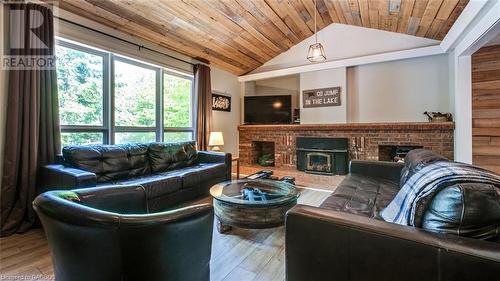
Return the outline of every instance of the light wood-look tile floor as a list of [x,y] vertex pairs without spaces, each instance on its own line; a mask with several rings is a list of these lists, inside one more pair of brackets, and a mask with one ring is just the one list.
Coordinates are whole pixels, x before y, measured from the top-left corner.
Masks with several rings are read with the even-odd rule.
[[[284,227],[259,230],[253,230],[234,228],[227,234],[219,234],[214,228],[211,265],[211,281],[244,281],[249,280],[262,281],[266,280],[279,281],[284,280]],[[0,280],[53,280],[53,270],[46,239],[42,229],[34,229],[24,234],[18,234],[5,238],[0,239]],[[332,191],[308,189],[302,189],[299,204],[318,206]],[[200,201],[211,201],[209,198]]]

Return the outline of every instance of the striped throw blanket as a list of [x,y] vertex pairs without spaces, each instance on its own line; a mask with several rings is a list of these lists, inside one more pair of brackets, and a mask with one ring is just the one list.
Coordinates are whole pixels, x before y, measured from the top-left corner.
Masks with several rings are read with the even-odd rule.
[[441,190],[446,187],[454,184],[467,183],[479,183],[490,184],[500,188],[500,176],[486,170],[463,163],[447,161],[439,161],[426,166],[412,176],[403,186],[388,206],[381,211],[381,216],[385,221],[403,225],[421,227],[421,220],[433,197]]

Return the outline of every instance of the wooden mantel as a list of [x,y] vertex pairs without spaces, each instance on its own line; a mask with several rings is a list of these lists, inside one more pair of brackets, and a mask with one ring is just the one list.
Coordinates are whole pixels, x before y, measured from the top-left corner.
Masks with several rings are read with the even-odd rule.
[[337,129],[346,130],[382,130],[386,129],[397,130],[437,130],[441,129],[446,130],[454,130],[454,122],[442,122],[438,123],[420,122],[395,122],[393,123],[349,123],[327,124],[290,124],[268,125],[242,125],[238,126],[238,130],[258,130],[260,131],[267,130],[275,131],[275,130],[298,131],[329,131]]

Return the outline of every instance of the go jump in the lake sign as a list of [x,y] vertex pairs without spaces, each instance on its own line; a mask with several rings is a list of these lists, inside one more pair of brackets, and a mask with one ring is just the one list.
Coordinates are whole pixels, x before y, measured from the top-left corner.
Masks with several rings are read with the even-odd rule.
[[331,87],[327,88],[308,90],[303,90],[303,108],[319,107],[336,106],[341,106],[341,100],[340,95],[341,91],[341,87]]

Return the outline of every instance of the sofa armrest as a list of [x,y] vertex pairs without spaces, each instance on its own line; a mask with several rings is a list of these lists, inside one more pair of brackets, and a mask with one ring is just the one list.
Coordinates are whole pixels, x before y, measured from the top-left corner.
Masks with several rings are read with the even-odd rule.
[[306,206],[297,205],[286,214],[286,281],[324,280],[328,276],[334,276],[336,281],[359,280],[441,280],[445,281],[458,280],[493,280],[500,275],[500,244],[456,236],[428,232],[421,229],[393,224],[347,213]]
[[67,167],[63,165],[47,165],[40,168],[39,173],[39,178],[38,193],[44,192],[48,190],[57,189],[69,189],[91,187],[96,186],[97,182],[96,174],[86,171],[75,168]]
[[231,153],[218,152],[206,151],[198,151],[198,155],[197,162],[200,163],[224,163],[226,166],[227,171],[226,172],[226,180],[230,180],[232,171],[231,172],[232,166],[232,157]]
[[357,174],[377,178],[381,178],[395,182],[399,182],[402,168],[404,167],[404,163],[391,162],[379,161],[353,160],[351,160],[349,168],[349,173]]

